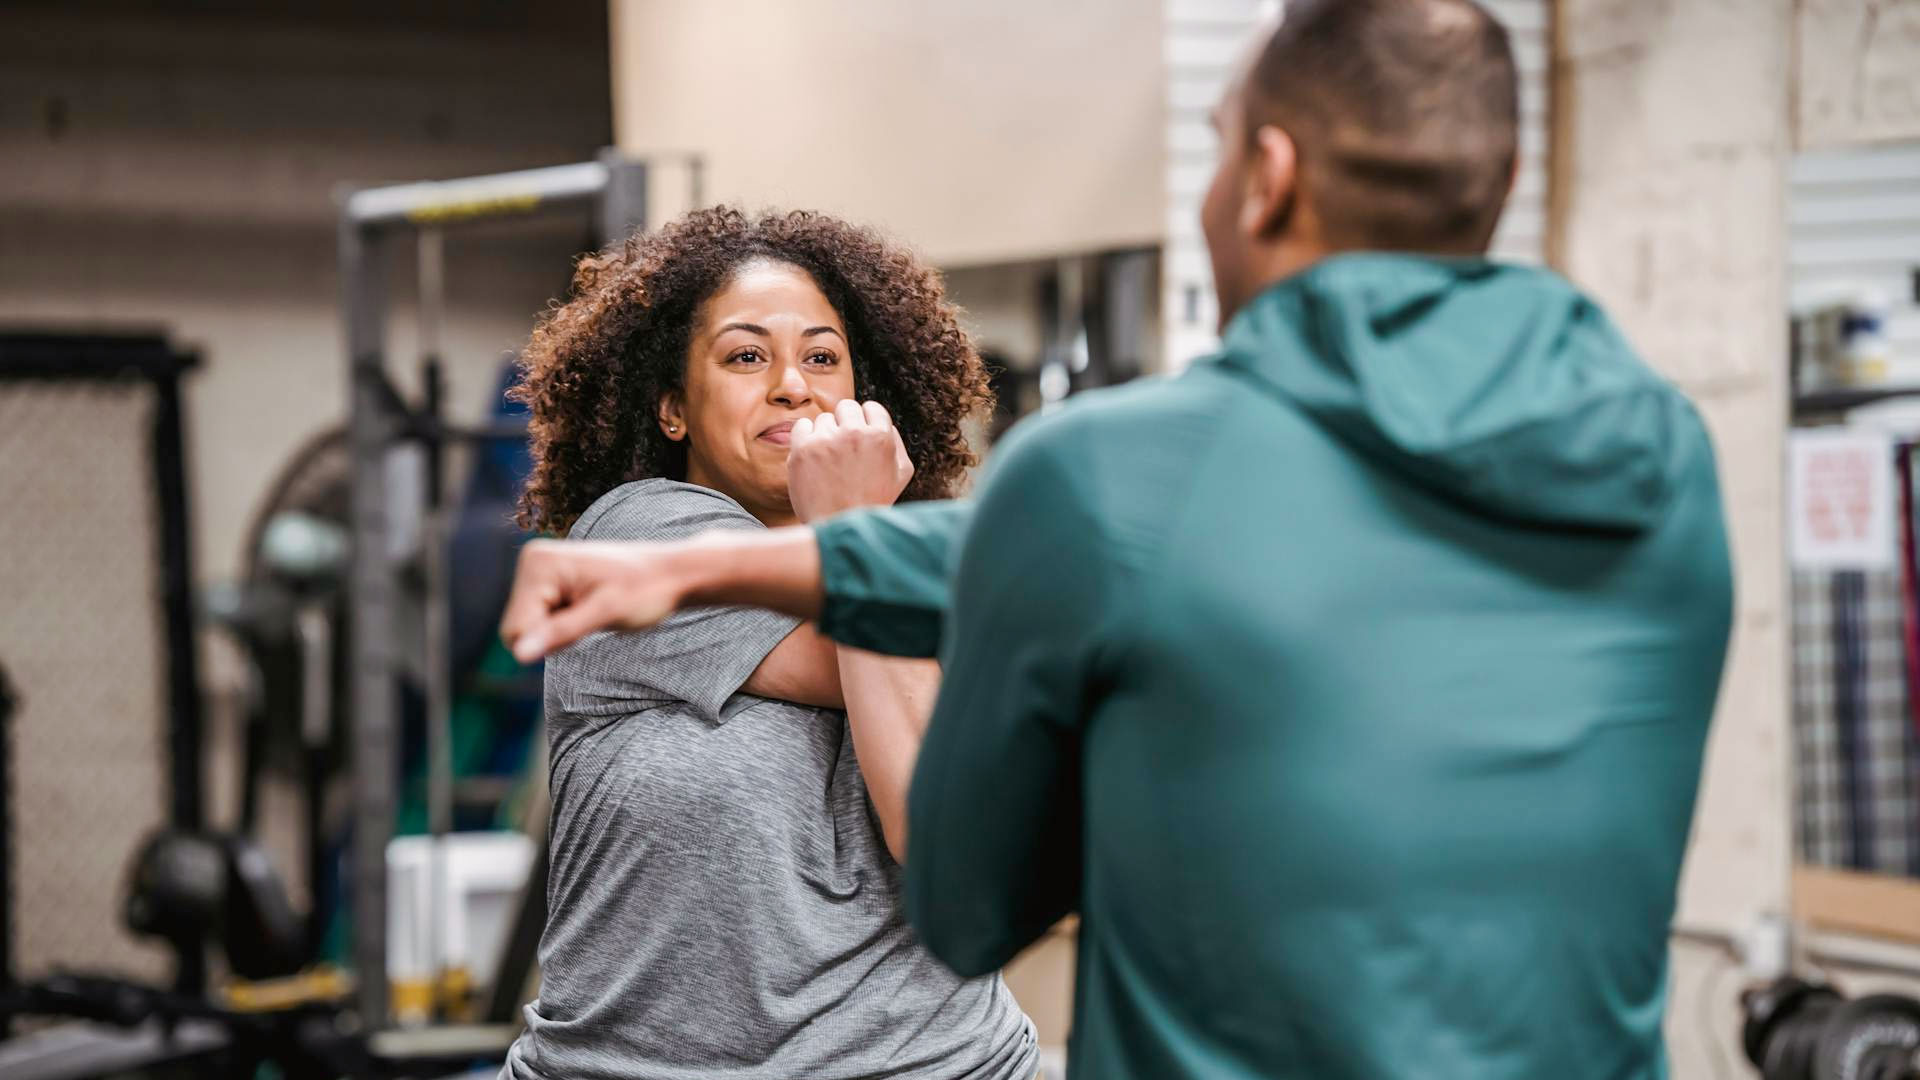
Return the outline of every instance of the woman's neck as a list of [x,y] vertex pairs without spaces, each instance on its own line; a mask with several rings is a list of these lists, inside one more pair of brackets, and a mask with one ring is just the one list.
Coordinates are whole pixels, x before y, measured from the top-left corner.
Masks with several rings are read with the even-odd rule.
[[793,511],[790,505],[775,511],[743,504],[746,509],[770,529],[774,529],[801,524],[800,520]]

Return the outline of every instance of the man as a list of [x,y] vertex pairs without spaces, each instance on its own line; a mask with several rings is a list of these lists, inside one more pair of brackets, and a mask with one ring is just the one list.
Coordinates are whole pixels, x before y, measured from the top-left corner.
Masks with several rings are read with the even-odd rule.
[[[1296,4],[1244,67],[1216,112],[1223,152],[1202,212],[1225,324],[1222,350],[1176,379],[1088,395],[1057,417],[1023,425],[1000,451],[976,502],[864,512],[805,529],[651,549],[548,544],[529,549],[503,632],[528,656],[605,626],[642,626],[682,603],[754,602],[807,615],[844,643],[902,653],[941,651],[946,676],[912,784],[906,869],[912,922],[934,952],[964,974],[993,970],[1071,909],[1082,913],[1071,1066],[1076,1077],[1662,1077],[1666,935],[1730,624],[1731,576],[1710,444],[1692,407],[1638,361],[1598,309],[1555,275],[1483,261],[1515,161],[1515,76],[1504,31],[1467,0],[1334,0]],[[790,466],[796,503],[812,488],[886,474],[891,434],[849,416],[797,440]]]

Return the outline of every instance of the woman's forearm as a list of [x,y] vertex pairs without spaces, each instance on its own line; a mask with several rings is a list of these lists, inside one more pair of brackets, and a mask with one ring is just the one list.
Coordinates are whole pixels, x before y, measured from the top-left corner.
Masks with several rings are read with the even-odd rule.
[[840,679],[856,755],[888,848],[896,862],[905,862],[907,847],[907,795],[919,750],[939,687],[940,671],[936,661],[894,658],[841,645],[838,650]]

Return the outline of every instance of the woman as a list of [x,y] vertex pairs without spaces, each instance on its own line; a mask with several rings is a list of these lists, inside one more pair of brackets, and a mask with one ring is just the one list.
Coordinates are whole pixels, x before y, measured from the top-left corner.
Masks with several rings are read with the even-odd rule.
[[[549,660],[545,708],[553,761],[548,923],[540,951],[544,983],[502,1075],[518,1078],[1028,1078],[1036,1071],[1033,1030],[998,978],[961,980],[918,946],[902,917],[895,852],[903,850],[906,788],[938,673],[927,664],[838,650],[810,627],[762,610],[710,609],[679,614],[649,632],[594,636]],[[868,231],[810,212],[762,216],[702,210],[579,265],[573,299],[544,318],[523,358],[536,464],[522,507],[526,525],[578,538],[667,540],[714,528],[761,529],[799,521],[788,494],[784,461],[794,424],[849,409],[895,426],[912,466],[880,500],[949,497],[973,462],[960,423],[989,404],[985,373],[934,273]]]

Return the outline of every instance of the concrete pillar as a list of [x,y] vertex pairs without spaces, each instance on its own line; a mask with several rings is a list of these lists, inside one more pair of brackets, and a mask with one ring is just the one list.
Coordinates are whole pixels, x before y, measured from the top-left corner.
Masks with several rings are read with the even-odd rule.
[[1868,142],[1920,139],[1920,0],[1802,0],[1797,5],[1796,48],[1798,93],[1795,111],[1797,142],[1803,148],[1850,145]]
[[[1781,460],[1786,423],[1785,178],[1791,147],[1789,118],[1794,12],[1791,0],[1561,0],[1556,35],[1554,254],[1559,268],[1601,300],[1648,360],[1685,389],[1700,406],[1716,440],[1737,568],[1738,604],[1733,651],[1714,728],[1680,905],[1681,924],[1741,932],[1762,912],[1787,910],[1791,853],[1787,748],[1788,706]],[[1712,949],[1678,945],[1668,1029],[1676,1076],[1724,1075],[1738,1053],[1732,1001],[1739,984]]]

